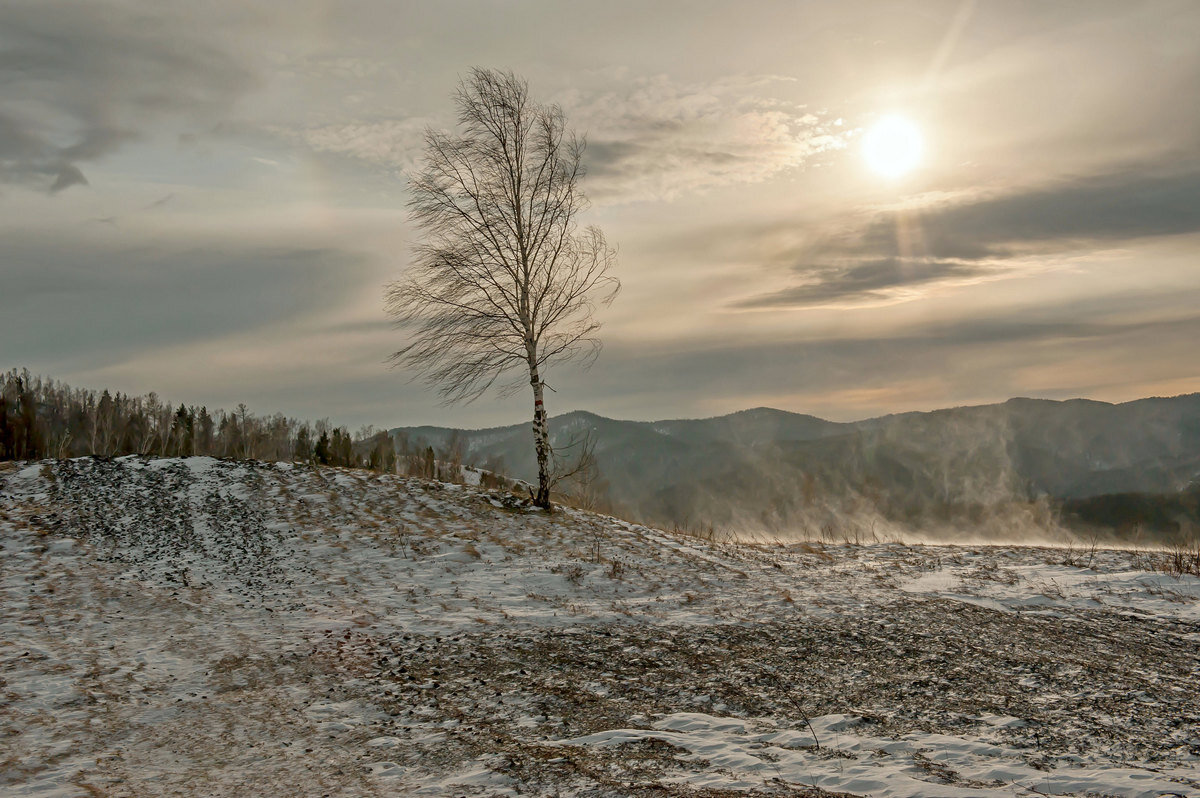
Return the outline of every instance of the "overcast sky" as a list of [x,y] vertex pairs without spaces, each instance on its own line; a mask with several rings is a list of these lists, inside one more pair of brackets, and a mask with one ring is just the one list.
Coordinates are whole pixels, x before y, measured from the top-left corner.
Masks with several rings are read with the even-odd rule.
[[[452,127],[454,85],[470,66],[510,68],[527,78],[535,99],[558,103],[588,140],[587,217],[618,245],[622,295],[600,314],[605,349],[590,371],[561,366],[547,375],[551,415],[579,408],[632,420],[708,416],[763,405],[840,420],[1026,396],[1120,400],[1200,391],[1200,4],[1193,2],[611,2],[79,2],[6,0],[0,14],[0,367],[24,367],[78,386],[160,394],[170,400],[381,426],[433,423],[471,427],[522,422],[532,411],[525,395],[452,407],[384,360],[405,341],[383,314],[383,290],[406,266],[414,232],[406,222],[406,171],[420,161],[422,129]],[[862,133],[888,114],[902,114],[921,130],[924,158],[909,174],[889,180],[866,168]]]

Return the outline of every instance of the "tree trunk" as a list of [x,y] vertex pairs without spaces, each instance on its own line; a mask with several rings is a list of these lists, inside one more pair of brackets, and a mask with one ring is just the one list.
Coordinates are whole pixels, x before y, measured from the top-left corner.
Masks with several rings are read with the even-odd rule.
[[550,498],[549,456],[550,452],[547,417],[543,400],[543,385],[535,365],[530,365],[530,379],[534,397],[534,423],[533,427],[538,465],[538,488],[534,501],[537,506],[548,509],[551,507]]

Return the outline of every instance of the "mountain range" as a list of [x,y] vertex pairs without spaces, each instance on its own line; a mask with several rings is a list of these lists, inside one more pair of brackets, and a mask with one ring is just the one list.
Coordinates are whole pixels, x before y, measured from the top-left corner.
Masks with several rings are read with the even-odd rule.
[[[936,536],[972,534],[1010,536],[1080,520],[1124,536],[1137,532],[1135,519],[1096,510],[1122,504],[1120,497],[1172,497],[1200,494],[1200,393],[1167,398],[1150,398],[1119,404],[1080,399],[1058,401],[1019,398],[998,404],[904,413],[844,424],[764,407],[706,419],[645,422],[613,420],[580,410],[551,419],[552,445],[570,460],[585,438],[593,448],[599,478],[589,486],[594,495],[603,486],[613,510],[639,520],[679,527],[843,536],[919,530]],[[414,427],[390,430],[411,449],[431,446],[439,453],[457,449],[464,459],[527,481],[536,476],[530,424],[478,430]],[[1168,512],[1158,532],[1188,532],[1197,520],[1186,509]]]

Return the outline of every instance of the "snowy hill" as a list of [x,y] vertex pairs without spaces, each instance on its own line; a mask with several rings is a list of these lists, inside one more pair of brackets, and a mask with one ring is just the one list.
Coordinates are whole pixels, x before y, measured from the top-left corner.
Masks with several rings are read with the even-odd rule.
[[547,515],[510,496],[469,487],[351,471],[224,461],[122,459],[0,464],[0,793],[6,796],[331,795],[827,796],[1200,795],[1200,579],[1145,569],[1154,556],[1132,552],[1012,548],[780,545],[703,541],[566,508]]
[[[1145,399],[1117,405],[1085,400],[1057,401],[1016,399],[1000,404],[897,415],[844,424],[763,408],[710,419],[649,422],[617,421],[578,411],[550,420],[554,446],[563,446],[585,428],[593,434],[600,471],[611,486],[611,500],[629,516],[665,525],[713,524],[718,527],[809,534],[853,515],[924,531],[939,529],[948,537],[965,522],[979,529],[988,518],[996,534],[1011,537],[1015,528],[1030,525],[1030,503],[1042,502],[1059,509],[1062,503],[1121,493],[1175,495],[1200,485],[1200,393],[1166,399]],[[392,430],[412,444],[443,448],[456,437],[477,462],[502,461],[507,473],[528,480],[536,474],[528,424],[476,431],[421,427]],[[1195,514],[1150,531],[1165,539],[1173,530],[1200,524]],[[1117,540],[1130,532],[1115,523],[1098,526]]]

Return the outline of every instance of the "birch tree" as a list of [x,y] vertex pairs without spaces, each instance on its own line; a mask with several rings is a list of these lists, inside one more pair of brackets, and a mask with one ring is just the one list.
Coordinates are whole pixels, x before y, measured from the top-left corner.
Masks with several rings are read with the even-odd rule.
[[511,72],[475,68],[454,93],[459,125],[457,133],[426,130],[424,160],[411,184],[410,214],[421,235],[405,277],[387,287],[387,310],[399,328],[409,332],[409,343],[391,357],[393,363],[414,369],[449,403],[474,401],[514,369],[521,376],[500,386],[507,393],[519,388],[526,376],[532,391],[534,441],[539,473],[535,503],[550,507],[551,453],[544,396],[546,367],[577,357],[589,361],[599,352],[598,323],[593,316],[596,305],[612,302],[620,284],[609,272],[616,256],[598,227],[579,227],[577,217],[588,203],[580,188],[585,140],[568,129],[562,109],[530,100],[527,83]]

